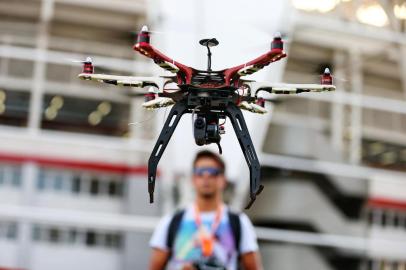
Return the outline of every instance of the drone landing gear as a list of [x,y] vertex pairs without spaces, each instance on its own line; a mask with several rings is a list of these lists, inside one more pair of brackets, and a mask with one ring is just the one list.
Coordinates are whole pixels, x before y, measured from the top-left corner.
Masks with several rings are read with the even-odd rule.
[[234,104],[230,103],[226,109],[226,113],[231,121],[243,153],[249,168],[250,174],[250,200],[245,209],[249,209],[252,205],[256,199],[256,196],[260,194],[265,186],[260,185],[260,166],[258,158],[248,130],[242,113],[240,109]]
[[154,194],[157,166],[167,145],[168,145],[170,139],[183,114],[187,111],[186,105],[182,102],[177,102],[172,108],[167,118],[157,141],[149,159],[148,166],[148,190],[150,198],[150,203],[153,203],[154,199]]
[[219,154],[222,155],[222,148],[220,144],[220,142],[215,143],[217,144],[219,150]]
[[[234,104],[231,103],[225,108],[225,113],[230,119],[243,152],[250,171],[250,200],[245,209],[249,209],[256,199],[256,196],[260,194],[264,187],[260,183],[260,166],[259,161],[241,110]],[[148,166],[148,190],[150,198],[150,203],[153,203],[157,166],[168,144],[171,137],[183,114],[188,112],[187,105],[183,102],[177,102],[173,107],[170,112],[149,159]],[[212,141],[218,143],[220,154],[221,152],[221,147],[219,144],[219,140]],[[194,137],[199,139],[201,136]],[[199,140],[196,141],[201,143]]]

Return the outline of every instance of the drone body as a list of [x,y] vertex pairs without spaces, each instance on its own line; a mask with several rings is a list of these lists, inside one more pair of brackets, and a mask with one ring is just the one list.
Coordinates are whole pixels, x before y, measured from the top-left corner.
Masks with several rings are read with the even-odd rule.
[[[157,166],[174,131],[182,116],[187,113],[192,113],[195,142],[198,146],[213,143],[218,144],[219,152],[222,152],[220,142],[224,129],[225,118],[229,118],[232,124],[250,171],[250,200],[246,208],[250,207],[264,187],[260,183],[260,164],[241,110],[242,109],[261,114],[265,113],[264,99],[257,96],[258,91],[264,91],[277,94],[298,94],[304,92],[334,91],[331,73],[327,68],[321,78],[321,84],[277,84],[244,80],[242,77],[255,73],[271,63],[286,57],[283,47],[283,41],[280,34],[276,35],[268,52],[247,63],[219,71],[212,71],[211,66],[211,53],[210,48],[219,44],[215,38],[200,40],[201,45],[206,47],[208,51],[208,65],[207,70],[200,70],[192,68],[175,61],[155,49],[150,43],[150,33],[145,25],[139,34],[133,49],[151,59],[162,68],[174,74],[173,76],[147,77],[120,76],[100,74],[94,74],[94,69],[90,57],[84,61],[83,72],[78,76],[82,79],[93,80],[110,84],[140,88],[148,86],[152,86],[158,89],[156,93],[152,92],[145,93],[145,102],[143,106],[148,109],[154,109],[173,105],[149,159],[148,168],[148,191],[150,195],[150,202],[153,202]],[[179,88],[174,91],[166,88],[171,83],[176,83]]]

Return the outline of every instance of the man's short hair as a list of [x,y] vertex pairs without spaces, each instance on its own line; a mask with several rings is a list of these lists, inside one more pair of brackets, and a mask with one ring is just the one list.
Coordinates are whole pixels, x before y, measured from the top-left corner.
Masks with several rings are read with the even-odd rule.
[[219,167],[222,171],[224,174],[225,170],[225,164],[222,158],[217,154],[211,151],[207,150],[202,150],[197,153],[193,162],[193,166],[194,168],[196,164],[199,159],[205,158],[209,158],[213,160],[217,163]]

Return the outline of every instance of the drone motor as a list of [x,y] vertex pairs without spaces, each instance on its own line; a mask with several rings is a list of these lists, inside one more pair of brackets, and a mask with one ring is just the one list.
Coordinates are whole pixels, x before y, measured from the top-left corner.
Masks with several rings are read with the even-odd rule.
[[94,67],[92,63],[92,59],[89,57],[88,57],[83,62],[82,61],[83,65],[82,73],[87,74],[93,74],[94,72]]
[[281,33],[277,32],[274,36],[274,38],[271,44],[271,50],[275,49],[279,49],[283,50],[283,44],[282,37]]
[[144,94],[144,102],[148,102],[155,99],[156,97],[154,93],[149,92],[149,93]]
[[144,25],[141,30],[141,31],[137,36],[137,43],[145,42],[146,43],[150,43],[150,33],[147,26]]
[[259,97],[255,103],[257,105],[263,108],[265,108],[265,99],[260,97]]
[[333,79],[329,68],[326,68],[324,71],[323,75],[321,77],[321,84],[324,85],[332,85],[333,83]]

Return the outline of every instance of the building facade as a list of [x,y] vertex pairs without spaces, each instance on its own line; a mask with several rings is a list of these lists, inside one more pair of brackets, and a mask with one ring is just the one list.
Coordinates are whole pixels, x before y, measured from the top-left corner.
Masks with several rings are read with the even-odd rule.
[[[215,35],[222,45],[212,51],[214,70],[249,60],[267,50],[273,32],[280,31],[286,38],[287,58],[254,76],[261,80],[314,83],[325,67],[331,67],[337,92],[282,96],[266,107],[272,112],[267,116],[245,114],[261,163],[265,189],[248,214],[256,226],[265,269],[405,269],[406,201],[404,191],[406,152],[405,83],[406,51],[405,26],[401,4],[385,5],[371,1],[271,1],[246,2],[109,0],[80,2],[75,0],[0,0],[0,268],[40,270],[55,269],[146,269],[149,255],[148,239],[160,216],[190,202],[190,160],[199,148],[194,145],[189,119],[182,119],[161,162],[155,205],[149,205],[147,196],[146,163],[165,116],[165,112],[144,111],[141,107],[142,100],[127,96],[128,90],[77,80],[82,66],[70,60],[81,60],[92,55],[97,72],[127,75],[157,75],[160,70],[132,50],[136,30],[145,24],[164,33],[153,35],[153,43],[177,60],[198,67],[205,67],[205,53],[196,41]],[[230,204],[237,209],[242,209],[248,190],[248,170],[229,123],[222,141],[230,182]],[[368,9],[377,11],[372,26]],[[237,16],[226,12],[232,3]],[[379,11],[379,6],[387,15],[386,20]]]

